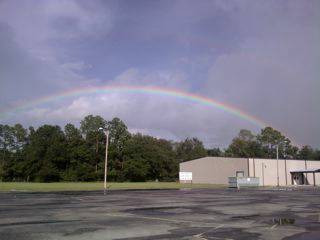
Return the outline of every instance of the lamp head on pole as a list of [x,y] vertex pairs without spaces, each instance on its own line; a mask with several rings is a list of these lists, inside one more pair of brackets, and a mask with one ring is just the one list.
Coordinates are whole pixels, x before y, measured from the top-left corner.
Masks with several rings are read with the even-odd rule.
[[98,130],[100,131],[104,131],[105,135],[109,135],[109,130],[105,128],[101,127],[100,126]]

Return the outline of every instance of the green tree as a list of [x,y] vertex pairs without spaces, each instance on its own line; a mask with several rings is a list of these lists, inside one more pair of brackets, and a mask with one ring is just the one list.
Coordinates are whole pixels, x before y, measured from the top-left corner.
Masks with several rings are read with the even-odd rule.
[[130,134],[128,131],[127,127],[123,121],[118,118],[113,118],[112,120],[107,123],[107,127],[110,133],[109,134],[109,151],[110,161],[112,162],[112,166],[118,171],[118,174],[123,174],[121,173],[124,167],[124,157],[123,153],[126,143],[129,139],[130,138]]
[[279,143],[284,141],[285,139],[285,137],[278,131],[270,127],[265,127],[267,128],[262,129],[260,134],[258,136],[258,140],[263,144],[267,146],[273,146],[278,144]]
[[293,146],[288,142],[286,142],[286,143],[280,146],[280,157],[282,157],[288,159],[298,159],[299,157],[299,148],[295,146]]
[[[177,178],[178,168],[178,163],[175,158],[175,154],[173,150],[171,142],[163,139],[157,139],[153,137],[149,136],[145,136],[140,134],[135,134],[127,141],[124,154],[125,158],[124,168],[125,178],[129,180],[133,180],[130,174],[128,169],[133,169],[139,166],[144,170],[143,174],[139,170],[139,176],[144,176],[144,180],[171,180]],[[138,180],[142,180],[141,178]]]
[[299,152],[298,157],[300,158],[298,159],[311,160],[315,158],[314,154],[315,154],[314,150],[309,146],[303,146]]
[[207,152],[203,144],[199,139],[195,138],[188,138],[183,141],[179,143],[178,144],[176,150],[177,155],[177,159],[181,162],[199,158],[207,156]]
[[107,125],[107,121],[100,116],[99,115],[95,116],[91,115],[87,115],[80,123],[80,128],[81,132],[84,136],[89,149],[90,149],[92,153],[91,159],[93,166],[94,164],[96,177],[97,179],[99,175],[98,170],[98,166],[102,164],[101,163],[103,158],[103,148],[105,137],[103,131],[98,130],[101,128],[106,129]]
[[95,170],[94,166],[90,164],[91,155],[90,148],[88,148],[86,142],[82,137],[80,130],[75,127],[74,125],[69,123],[65,126],[65,130],[64,128],[67,143],[66,146],[67,150],[66,165],[66,170],[63,174],[63,180],[68,181],[84,181],[97,180],[96,177]]
[[320,150],[319,149],[315,149],[314,152],[314,160],[320,160]]
[[11,167],[13,163],[12,162],[12,155],[13,155],[12,151],[14,148],[14,132],[13,127],[12,127],[8,125],[4,125],[0,124],[0,148],[1,152],[0,169],[0,179],[3,180],[7,180],[11,178]]
[[77,143],[83,139],[81,135],[81,134],[80,130],[73,125],[74,124],[69,123],[65,126],[64,130],[66,138],[68,142],[72,142]]
[[13,147],[15,151],[17,151],[22,150],[27,141],[28,134],[26,129],[20,124],[16,124],[12,127],[13,137]]
[[280,157],[284,157],[283,154],[285,152],[284,149],[288,149],[290,144],[290,140],[288,139],[278,131],[270,127],[265,127],[267,128],[262,129],[260,134],[257,137],[257,138],[259,142],[263,147],[264,155],[264,157],[275,158],[276,158],[276,152],[275,148],[278,144],[279,148],[279,151]]
[[5,166],[6,170],[6,178],[18,181],[23,179],[24,172],[23,169],[23,164],[25,159],[24,148],[27,142],[27,130],[20,124],[14,124],[16,125],[10,127],[11,137],[11,143],[9,147],[10,151],[10,157],[9,161],[7,161]]
[[219,149],[221,148],[211,148],[213,149],[208,149],[207,151],[207,155],[210,156],[215,157],[219,157],[223,156],[223,152]]
[[26,151],[25,172],[27,180],[32,180],[44,182],[57,181],[61,180],[61,175],[66,169],[66,143],[65,136],[63,132],[59,126],[44,125],[39,127],[35,132],[31,133],[29,143],[26,147]]
[[261,157],[263,156],[263,152],[261,144],[256,140],[256,137],[251,131],[243,129],[239,132],[238,136],[233,139],[232,142],[226,150],[225,154],[227,155],[225,156],[236,157],[243,157],[247,158],[252,157]]
[[148,177],[148,173],[150,170],[150,166],[145,159],[133,159],[125,162],[124,167],[124,171],[123,173],[125,177],[125,179],[130,181],[137,182],[141,182],[146,181],[147,177]]
[[279,145],[279,154],[280,158],[320,159],[320,150],[305,146],[300,149],[296,146],[292,146],[290,140],[276,130],[269,127],[263,128],[257,137],[250,130],[241,130],[224,152],[217,148],[206,150],[201,141],[196,138],[187,139],[181,142],[176,143],[165,140],[139,134],[129,134],[126,124],[117,117],[108,122],[101,117],[89,115],[82,120],[79,129],[72,124],[67,124],[62,132],[59,126],[44,125],[35,130],[32,126],[27,130],[20,123],[12,126],[0,124],[0,179],[7,181],[86,181],[101,180],[103,176],[105,151],[105,134],[98,129],[102,127],[110,130],[109,147],[109,170],[108,181],[141,181],[154,180],[167,181],[177,179],[179,162],[207,156],[260,157],[275,157],[275,146]]
[[107,121],[100,116],[99,115],[95,116],[91,115],[87,115],[80,123],[80,128],[82,135],[83,133],[85,137],[90,137],[90,133],[94,133],[99,131],[99,128],[106,128]]
[[256,136],[249,130],[245,129],[241,129],[239,133],[237,138],[243,141],[250,142],[254,141],[256,140]]

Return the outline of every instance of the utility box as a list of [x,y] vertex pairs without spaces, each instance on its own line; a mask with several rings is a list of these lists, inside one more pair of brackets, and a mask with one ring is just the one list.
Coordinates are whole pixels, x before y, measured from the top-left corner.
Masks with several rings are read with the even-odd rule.
[[259,178],[255,177],[230,177],[228,178],[229,188],[249,187],[259,187]]

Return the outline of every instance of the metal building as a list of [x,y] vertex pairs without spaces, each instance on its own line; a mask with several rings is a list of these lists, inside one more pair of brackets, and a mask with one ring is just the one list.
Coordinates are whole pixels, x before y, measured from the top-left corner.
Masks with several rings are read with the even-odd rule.
[[[255,177],[259,177],[261,186],[268,186],[303,185],[320,185],[320,161],[308,160],[278,159],[265,159],[243,158],[206,157],[185,162],[180,163],[180,176],[191,176],[191,179],[180,179],[181,182],[186,182],[191,181],[195,183],[228,184],[228,177],[240,176]],[[185,173],[191,173],[188,175]]]

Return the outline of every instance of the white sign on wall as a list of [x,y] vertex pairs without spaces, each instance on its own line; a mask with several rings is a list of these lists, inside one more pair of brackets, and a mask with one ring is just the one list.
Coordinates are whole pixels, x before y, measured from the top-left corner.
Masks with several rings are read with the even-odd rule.
[[182,181],[192,181],[192,172],[179,172],[179,180]]

